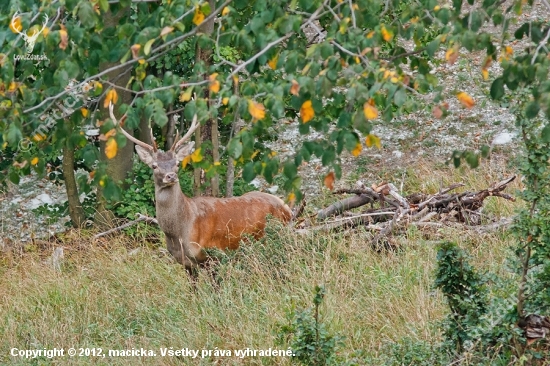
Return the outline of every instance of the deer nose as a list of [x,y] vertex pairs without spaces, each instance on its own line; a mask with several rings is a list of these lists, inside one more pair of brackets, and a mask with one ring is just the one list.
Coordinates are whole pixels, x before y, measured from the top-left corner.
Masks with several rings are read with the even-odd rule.
[[173,181],[177,180],[177,174],[173,172],[171,172],[166,174],[165,179],[168,181]]

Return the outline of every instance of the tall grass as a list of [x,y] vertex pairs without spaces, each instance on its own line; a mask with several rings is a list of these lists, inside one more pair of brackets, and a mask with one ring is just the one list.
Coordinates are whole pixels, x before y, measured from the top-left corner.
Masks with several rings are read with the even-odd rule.
[[[385,345],[397,342],[432,342],[440,337],[435,326],[447,310],[440,293],[432,288],[436,249],[434,243],[445,238],[456,241],[471,252],[477,264],[483,269],[503,273],[502,264],[509,244],[507,235],[500,233],[483,235],[466,233],[455,229],[423,231],[411,229],[395,238],[399,249],[389,252],[376,252],[370,245],[371,236],[359,229],[345,233],[300,235],[274,224],[262,241],[248,243],[233,253],[214,253],[221,259],[216,268],[217,281],[203,270],[194,286],[182,267],[168,260],[156,245],[131,241],[122,235],[103,243],[93,242],[80,233],[68,235],[64,241],[65,257],[60,271],[55,270],[43,260],[50,250],[9,257],[5,254],[0,263],[0,364],[75,365],[101,364],[118,365],[212,365],[284,365],[292,363],[288,357],[253,358],[217,357],[196,358],[160,357],[159,347],[215,350],[286,348],[286,344],[277,344],[281,327],[288,322],[288,314],[297,309],[311,307],[314,285],[323,284],[327,294],[321,308],[321,318],[330,331],[344,336],[344,346],[338,350],[339,358],[364,364],[385,352]],[[138,349],[143,348],[157,351],[158,357],[122,357],[116,358],[72,357],[32,360],[11,357],[8,352],[14,347],[21,349],[67,348]],[[420,168],[410,173],[410,193],[419,188],[436,191],[440,184],[456,182],[453,168],[427,172]],[[483,188],[501,178],[502,172],[479,178],[475,172],[466,171],[460,176],[469,189]],[[513,203],[501,200],[488,204],[485,211],[490,216],[507,216],[513,212]]]

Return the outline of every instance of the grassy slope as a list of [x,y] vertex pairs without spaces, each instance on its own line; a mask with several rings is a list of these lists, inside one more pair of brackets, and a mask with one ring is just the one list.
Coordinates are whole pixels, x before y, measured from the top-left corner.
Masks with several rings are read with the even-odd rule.
[[[97,347],[108,349],[146,348],[158,351],[159,347],[202,349],[274,348],[279,327],[287,322],[286,315],[291,309],[311,306],[314,285],[324,284],[328,293],[321,307],[323,320],[331,331],[346,336],[345,345],[338,353],[346,359],[379,356],[385,352],[384,345],[393,342],[416,340],[434,341],[439,337],[434,326],[447,310],[441,296],[432,286],[437,241],[444,239],[456,240],[473,254],[476,266],[508,276],[502,266],[510,239],[504,234],[479,235],[452,229],[422,231],[411,229],[394,239],[400,250],[388,253],[377,253],[369,247],[369,233],[358,231],[345,234],[298,236],[288,229],[274,228],[263,241],[250,244],[222,259],[218,269],[221,281],[218,289],[203,272],[194,291],[184,270],[161,256],[157,247],[133,241],[122,235],[100,245],[86,238],[86,233],[69,234],[64,241],[65,257],[61,272],[56,272],[43,262],[50,251],[26,253],[21,256],[5,255],[0,258],[0,364],[30,364],[8,356],[10,348]],[[469,190],[485,188],[489,184],[504,177],[504,167],[488,162],[483,170],[472,171],[449,168],[434,169],[422,164],[406,171],[405,194],[420,190],[434,192],[439,186],[463,180]],[[171,365],[182,364],[182,358],[64,358],[54,360],[51,364],[128,364]],[[484,213],[490,216],[510,216],[514,205],[501,199],[489,198]],[[238,365],[244,362],[236,358],[185,359],[185,364],[203,364]],[[245,364],[290,364],[287,358],[246,358]],[[142,246],[137,254],[128,256],[129,249]],[[49,360],[43,359],[38,364],[49,364]],[[320,206],[327,202],[312,202]]]

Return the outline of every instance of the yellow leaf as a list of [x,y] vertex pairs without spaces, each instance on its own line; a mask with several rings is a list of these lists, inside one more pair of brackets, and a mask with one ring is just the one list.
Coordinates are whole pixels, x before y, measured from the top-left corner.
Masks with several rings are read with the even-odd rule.
[[483,80],[488,80],[489,76],[489,73],[487,69],[482,69],[482,74]]
[[222,12],[222,16],[225,16],[229,14],[230,12],[229,6],[228,8],[227,6],[223,8]]
[[290,89],[290,93],[296,96],[300,95],[299,94],[300,86],[296,80],[292,80],[292,85]]
[[248,106],[248,110],[251,115],[254,119],[260,120],[264,118],[265,116],[265,107],[260,103],[255,102],[251,100],[249,100]]
[[220,89],[220,82],[216,80],[216,78],[218,75],[218,73],[215,73],[209,76],[210,83],[209,88],[209,90],[214,93],[218,93]]
[[31,161],[31,165],[33,165],[33,166],[38,164],[39,160],[39,158],[38,157],[34,157]]
[[163,28],[160,35],[162,37],[170,33],[174,30],[174,28],[170,26],[167,26]]
[[374,102],[371,98],[368,102],[365,102],[363,110],[365,116],[367,120],[372,120],[377,118],[378,114],[378,112],[376,108],[373,104],[374,104]]
[[334,188],[335,175],[334,172],[331,172],[327,174],[324,179],[324,184],[328,189],[333,190]]
[[114,104],[116,104],[118,100],[118,95],[115,89],[110,89],[107,93],[104,102],[104,108],[107,108],[111,102]]
[[183,159],[181,164],[183,169],[184,169],[191,160],[191,155],[189,155],[187,156]]
[[375,135],[371,134],[367,135],[367,136],[365,140],[366,146],[370,148],[370,147],[375,146],[379,149],[381,148],[381,142],[379,137]]
[[49,33],[49,29],[48,27],[44,27],[43,31],[42,32],[43,36],[46,37],[47,37],[47,36]]
[[192,162],[196,163],[202,161],[203,157],[201,153],[201,149],[200,147],[197,149],[190,155],[191,157]]
[[17,17],[11,21],[9,27],[9,28],[13,33],[17,33],[21,31],[22,30],[21,19],[20,17]]
[[386,29],[384,25],[383,27],[382,25],[381,32],[383,38],[386,42],[390,42],[393,38],[393,32],[389,30]]
[[372,38],[375,34],[375,33],[376,32],[373,31],[369,32],[366,36],[367,40],[368,39]]
[[511,46],[506,46],[505,49],[505,54],[508,56],[512,56],[514,52],[514,51]]
[[277,65],[278,59],[278,55],[275,55],[272,59],[268,61],[268,64],[272,70],[275,70]]
[[139,44],[135,44],[131,46],[131,50],[133,59],[137,59],[139,56],[139,52],[141,48],[141,45]]
[[292,191],[287,197],[288,202],[292,204],[296,201],[296,196]]
[[470,95],[465,92],[461,92],[457,94],[458,101],[459,100],[466,108],[470,109],[475,105],[475,101],[474,100]]
[[181,93],[179,99],[180,102],[186,102],[190,100],[192,95],[192,92],[194,87],[190,87],[186,89],[185,92]]
[[300,109],[300,115],[303,123],[306,123],[310,121],[314,117],[315,113],[313,109],[311,100],[306,100],[302,105]]
[[85,118],[87,117],[89,113],[88,109],[84,108],[81,108],[81,112],[83,117]]
[[145,64],[145,60],[144,59],[140,59],[139,58],[138,63],[142,65],[143,64]]
[[147,41],[144,46],[144,53],[145,55],[149,55],[151,51],[151,48],[156,39],[154,38]]
[[228,97],[224,97],[222,100],[222,104],[225,105],[227,105],[229,101],[229,98]]
[[221,162],[217,161],[216,162],[215,161],[213,165],[216,166],[220,166],[221,164]]
[[12,81],[12,83],[11,81],[8,88],[8,92],[12,93],[13,91],[14,93],[17,88],[17,83],[16,83]]
[[458,47],[454,46],[455,47],[449,48],[446,52],[445,59],[447,60],[450,65],[454,64],[458,57],[459,56]]
[[63,50],[64,50],[67,48],[68,44],[68,34],[65,28],[63,27],[64,28],[59,30],[60,38],[59,48]]
[[362,149],[362,145],[361,143],[357,143],[356,147],[351,151],[351,152],[353,156],[357,156],[361,153]]
[[193,18],[192,22],[196,25],[198,26],[199,25],[204,21],[205,17],[205,16],[202,12],[198,6],[195,9],[194,17]]
[[117,154],[118,146],[116,140],[112,137],[108,139],[105,146],[105,154],[108,159],[110,159],[114,158]]

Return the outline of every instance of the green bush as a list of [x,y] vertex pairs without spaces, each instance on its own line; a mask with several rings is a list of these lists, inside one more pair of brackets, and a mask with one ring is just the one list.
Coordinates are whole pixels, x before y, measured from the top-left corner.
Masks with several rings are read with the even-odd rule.
[[310,308],[299,311],[292,310],[289,315],[289,324],[281,327],[279,334],[279,340],[281,344],[285,338],[290,337],[290,346],[293,352],[293,359],[294,359],[305,365],[326,365],[339,364],[336,355],[336,351],[342,343],[342,337],[337,335],[332,335],[326,328],[325,324],[320,319],[319,308],[323,300],[325,292],[324,287],[316,285],[315,289],[314,304],[313,308]]

